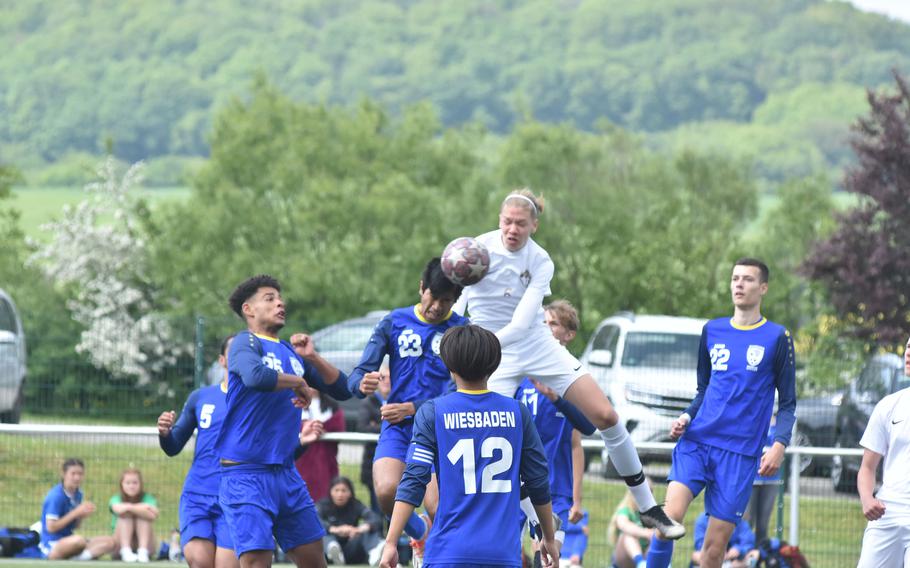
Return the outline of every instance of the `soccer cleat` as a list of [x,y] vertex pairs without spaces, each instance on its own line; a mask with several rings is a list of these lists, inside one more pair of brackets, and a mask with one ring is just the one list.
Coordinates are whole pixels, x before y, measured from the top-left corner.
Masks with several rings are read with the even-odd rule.
[[420,514],[419,516],[423,519],[426,525],[426,531],[422,538],[419,540],[412,538],[410,540],[410,546],[412,550],[412,568],[422,568],[423,566],[425,544],[431,529],[432,522],[427,514]]
[[148,550],[143,548],[139,548],[136,554],[138,563],[149,563],[150,559]]
[[656,505],[645,511],[640,513],[640,520],[645,527],[656,529],[664,539],[676,540],[682,537],[686,534],[686,530],[684,526],[668,517],[660,505]]
[[121,561],[129,563],[134,563],[138,561],[138,556],[131,548],[123,547],[120,551],[120,557]]
[[326,555],[330,563],[334,565],[345,565],[345,558],[340,543],[332,539],[326,546]]

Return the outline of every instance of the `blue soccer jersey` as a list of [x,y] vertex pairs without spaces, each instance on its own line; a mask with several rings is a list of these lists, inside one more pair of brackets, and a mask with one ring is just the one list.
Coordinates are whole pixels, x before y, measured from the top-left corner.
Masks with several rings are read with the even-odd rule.
[[384,357],[388,354],[391,389],[387,403],[413,402],[416,409],[425,401],[449,392],[450,373],[439,356],[439,347],[443,336],[449,328],[469,323],[468,319],[451,311],[442,322],[434,324],[427,322],[419,313],[419,305],[396,309],[384,317],[376,326],[365,348],[360,362],[351,374],[349,384],[351,391],[363,399],[359,386],[364,374],[379,369]]
[[178,455],[194,432],[197,431],[193,461],[184,483],[183,492],[218,496],[220,480],[220,465],[218,456],[215,451],[215,443],[226,413],[226,393],[221,384],[196,389],[190,394],[178,419],[168,436],[159,437],[160,446],[168,456]]
[[439,503],[432,530],[426,543],[425,560],[427,565],[447,565],[483,564],[521,567],[520,549],[521,539],[519,496],[520,481],[524,481],[533,504],[546,504],[550,500],[546,459],[540,439],[526,408],[517,401],[488,391],[459,391],[424,403],[417,415],[405,472],[395,498],[417,506],[422,501],[425,485],[430,479],[430,467],[435,466],[439,487]]
[[49,491],[43,503],[41,519],[41,544],[47,547],[51,543],[71,535],[79,524],[79,520],[74,521],[57,532],[50,532],[47,527],[47,521],[61,519],[82,503],[83,497],[82,491],[78,488],[73,495],[67,494],[60,482]]
[[351,397],[346,387],[348,378],[342,372],[332,385],[327,385],[317,369],[297,355],[289,343],[273,338],[244,331],[237,334],[231,345],[228,356],[229,380],[226,399],[227,409],[222,427],[215,444],[215,453],[222,459],[251,464],[292,466],[295,449],[299,446],[297,434],[300,428],[300,411],[291,403],[294,395],[289,389],[275,390],[279,372],[303,377],[311,387],[325,392],[337,399],[343,400]]
[[689,440],[748,456],[761,456],[774,404],[774,390],[778,392],[778,414],[775,440],[788,446],[795,417],[796,398],[795,387],[795,361],[792,340],[788,331],[783,327],[765,319],[751,326],[735,326],[728,317],[709,321],[703,329],[699,350],[698,371],[698,393],[686,412],[693,418],[683,437]]
[[573,496],[572,434],[574,429],[572,425],[547,397],[540,393],[529,379],[525,378],[520,384],[515,397],[527,406],[542,442],[549,466],[549,487],[555,501],[556,496],[567,497],[571,504]]

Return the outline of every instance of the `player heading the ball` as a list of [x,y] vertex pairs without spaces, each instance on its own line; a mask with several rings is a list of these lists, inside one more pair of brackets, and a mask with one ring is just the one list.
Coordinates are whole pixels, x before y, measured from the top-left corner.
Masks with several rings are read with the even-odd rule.
[[640,459],[627,431],[611,404],[592,377],[575,357],[555,339],[545,323],[543,298],[551,294],[550,283],[554,274],[554,265],[547,252],[530,237],[538,228],[544,205],[543,200],[527,188],[508,193],[499,209],[499,228],[479,236],[477,240],[490,251],[490,269],[477,284],[466,287],[454,311],[470,316],[472,322],[495,333],[502,346],[502,363],[489,380],[489,388],[505,396],[512,397],[524,376],[534,377],[581,410],[598,430],[617,472],[622,476],[636,500],[643,524],[672,539],[681,538],[686,529],[679,523],[670,519],[656,502],[645,480]]

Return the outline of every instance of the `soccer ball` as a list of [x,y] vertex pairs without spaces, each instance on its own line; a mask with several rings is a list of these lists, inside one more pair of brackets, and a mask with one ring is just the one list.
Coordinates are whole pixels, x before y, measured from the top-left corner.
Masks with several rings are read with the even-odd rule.
[[450,242],[445,248],[441,258],[441,267],[444,274],[450,281],[461,286],[468,286],[478,283],[488,272],[490,264],[490,257],[488,249],[474,238],[466,237],[461,237]]

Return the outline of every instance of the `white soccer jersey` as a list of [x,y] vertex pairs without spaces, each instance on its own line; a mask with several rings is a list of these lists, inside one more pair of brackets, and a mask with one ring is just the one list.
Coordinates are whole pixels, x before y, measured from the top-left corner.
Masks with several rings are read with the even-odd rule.
[[479,236],[477,240],[486,246],[490,253],[490,268],[485,277],[477,284],[466,287],[455,309],[457,313],[463,313],[466,304],[472,323],[497,333],[512,322],[520,302],[526,294],[541,298],[529,310],[535,312],[528,328],[536,331],[538,327],[549,333],[545,323],[542,298],[551,294],[550,284],[554,271],[554,266],[547,252],[530,238],[519,251],[511,252],[502,244],[501,231],[497,229]]
[[895,504],[901,507],[910,509],[910,477],[907,473],[910,469],[910,387],[884,397],[875,407],[859,445],[883,456],[883,483],[876,497],[887,504]]

